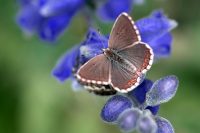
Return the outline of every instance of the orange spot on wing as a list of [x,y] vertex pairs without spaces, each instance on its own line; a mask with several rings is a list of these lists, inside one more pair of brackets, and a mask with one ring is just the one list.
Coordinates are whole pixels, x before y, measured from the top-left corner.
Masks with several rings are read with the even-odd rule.
[[137,77],[138,77],[136,73],[132,78],[133,79],[128,80],[125,86],[125,88],[129,88],[134,85],[137,81]]

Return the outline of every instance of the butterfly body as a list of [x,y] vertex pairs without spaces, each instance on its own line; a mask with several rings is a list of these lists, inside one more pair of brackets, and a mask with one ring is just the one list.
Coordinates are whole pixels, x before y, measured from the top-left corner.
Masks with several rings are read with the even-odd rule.
[[153,62],[153,54],[152,50],[149,45],[141,41],[141,38],[138,30],[131,18],[127,13],[121,13],[115,22],[110,35],[108,42],[108,48],[104,49],[102,53],[94,57],[80,67],[78,71],[76,76],[79,81],[91,92],[98,94],[102,94],[107,95],[113,94],[117,91],[118,92],[126,93],[132,90],[138,86],[142,80],[143,76],[150,68]]

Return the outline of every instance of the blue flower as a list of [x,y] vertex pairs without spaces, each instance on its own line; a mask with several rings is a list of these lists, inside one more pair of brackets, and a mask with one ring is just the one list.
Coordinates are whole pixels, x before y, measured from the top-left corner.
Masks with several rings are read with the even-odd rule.
[[[153,117],[149,111],[144,110],[143,113],[142,113],[137,121],[137,129],[139,133],[156,133],[156,132],[158,128],[156,123]],[[129,117],[128,115],[127,117]]]
[[97,11],[98,15],[102,18],[101,19],[108,21],[112,21],[115,20],[120,13],[125,12],[130,12],[132,7],[132,4],[133,0],[107,0],[107,2],[105,2],[102,6],[101,5]]
[[160,108],[160,105],[156,105],[158,106],[147,106],[146,109],[150,110],[153,115],[156,115],[158,112]]
[[[137,88],[130,92],[128,94],[131,99],[136,100],[136,102],[138,102],[140,104],[144,104],[144,103],[146,100],[146,93],[152,88],[153,82],[151,80],[145,79]],[[152,114],[156,115],[159,109],[159,105],[155,105],[157,106],[147,106],[146,109],[149,109],[152,113]]]
[[[106,122],[114,122],[109,120],[111,119],[116,121],[115,124],[117,124],[121,129],[121,130],[126,132],[136,130],[142,133],[151,133],[149,132],[155,133],[153,132],[162,133],[173,133],[174,131],[172,126],[170,122],[167,120],[157,115],[150,110],[150,106],[154,106],[168,101],[175,95],[178,85],[178,81],[177,77],[172,75],[173,76],[167,76],[160,79],[155,82],[151,86],[152,82],[148,80],[144,80],[144,82],[138,87],[127,95],[126,96],[116,95],[108,100],[102,109],[101,114],[102,119]],[[128,104],[126,103],[130,103],[133,102],[132,106],[127,106]],[[142,95],[142,98],[138,98],[139,95]],[[141,89],[142,87],[144,91],[142,93]],[[150,86],[149,90],[145,87],[149,87]],[[118,105],[120,106],[115,106],[113,105]],[[145,95],[146,99],[144,97]]]
[[74,12],[75,12],[84,6],[85,2],[85,0],[58,0],[60,1],[54,0],[48,0],[46,4],[41,8],[40,7],[39,11],[41,14],[42,15],[47,17],[50,16],[54,16],[56,15],[65,13],[70,14],[74,14]]
[[[42,39],[48,41],[55,41],[58,36],[66,29],[69,24],[71,20],[71,19],[78,10],[78,9],[82,7],[83,3],[83,0],[70,1],[69,0],[66,8],[71,7],[74,9],[68,10],[68,11],[52,15],[53,16],[47,16],[44,11],[43,8],[45,8],[48,3],[52,3],[50,2],[55,0],[26,0],[22,0],[20,2],[21,4],[21,8],[17,15],[17,21],[18,25],[22,28],[22,30],[29,34],[29,35],[36,34]],[[59,1],[57,5],[60,4]]]
[[[131,131],[136,130],[142,133],[156,132],[161,133],[166,133],[163,131],[169,131],[169,133],[173,133],[173,128],[169,121],[157,115],[159,108],[161,103],[164,103],[168,101],[175,95],[178,85],[178,81],[177,77],[173,76],[167,76],[154,82],[150,80],[144,78],[143,82],[136,88],[132,91],[127,94],[121,95],[116,95],[110,98],[109,99],[104,106],[101,111],[101,116],[102,120],[108,123],[116,124],[120,127],[122,131]],[[76,73],[80,66],[87,62],[89,60],[102,52],[101,50],[108,47],[108,37],[101,35],[94,29],[90,28],[85,39],[78,45],[69,52],[68,52],[61,58],[59,62],[53,70],[53,74],[58,80],[63,81],[69,78],[73,78],[73,72]],[[172,36],[170,32],[176,25],[175,21],[167,18],[162,11],[155,11],[148,17],[141,19],[136,22],[143,41],[149,44],[152,48],[155,54],[156,58],[167,57],[170,53],[171,46],[172,40]]]
[[52,73],[54,76],[55,77],[60,81],[62,82],[64,81],[72,75],[72,73],[73,69],[76,64],[76,61],[79,54],[79,46],[76,46],[61,57]]
[[[158,10],[153,12],[150,16],[144,18],[137,21],[136,20],[136,24],[138,27],[143,41],[149,44],[152,48],[154,52],[156,58],[160,58],[165,57],[170,55],[170,53],[172,42],[172,36],[170,32],[176,25],[175,21],[168,18],[164,15],[162,11]],[[75,51],[74,56],[78,56],[80,58],[78,64],[83,64],[90,59],[95,56],[101,53],[101,49],[104,48],[108,47],[108,37],[103,35],[101,35],[94,29],[90,28],[84,41],[79,44],[79,54],[77,55]],[[69,61],[74,61],[74,60],[71,55],[66,54],[65,59],[62,59],[56,66],[53,71],[53,75],[58,79],[62,79],[61,81],[68,79],[70,75],[66,76],[63,76],[67,71],[69,74],[74,67],[75,66],[71,66],[71,68],[67,67],[62,67],[62,64],[73,64]],[[60,71],[59,75],[55,74],[54,70],[55,71]],[[66,71],[63,73],[62,75],[62,71]],[[73,52],[70,53],[73,54]],[[144,102],[144,97],[143,100]]]
[[20,25],[22,30],[27,34],[31,35],[32,34],[38,30],[40,26],[40,22],[43,20],[42,16],[38,13],[37,8],[34,6],[28,5],[30,4],[25,4],[22,9],[18,12],[17,18],[17,22],[19,26]]
[[174,133],[174,129],[172,125],[167,119],[157,116],[158,117],[155,117],[156,122],[158,127],[157,133]]
[[151,46],[155,55],[155,59],[156,58],[168,57],[169,56],[171,52],[172,36],[170,32],[173,29],[177,26],[177,24],[175,20],[170,19],[165,16],[162,10],[156,10],[148,17],[141,19],[136,22],[136,24],[140,32],[141,36],[143,42],[145,42]]
[[[104,21],[114,21],[118,15],[122,12],[130,12],[133,4],[132,0],[117,0],[119,1],[111,0],[102,1],[88,0],[34,0],[17,0],[20,5],[20,9],[17,15],[17,22],[18,24],[25,33],[29,35],[37,34],[42,40],[50,41],[54,41],[58,38],[57,37],[61,35],[69,25],[72,19],[77,13],[78,11],[82,10],[83,14],[87,14],[84,16],[89,16],[91,19],[91,12],[96,12],[101,20]],[[87,11],[89,8],[89,12]]]
[[146,97],[146,105],[152,106],[156,106],[162,103],[168,102],[172,97],[174,97],[175,94],[177,90],[178,86],[178,80],[176,76],[170,75],[172,76],[167,76],[156,81],[153,85],[151,89],[147,92]]
[[146,94],[150,89],[152,87],[153,83],[151,80],[146,79],[137,87],[138,88],[133,91],[129,92],[129,96],[135,98],[136,98],[137,101],[141,104],[145,102],[145,98]]
[[120,95],[116,95],[112,97],[108,100],[108,101],[104,106],[101,113],[101,117],[104,121],[109,122],[115,122],[118,118],[119,116],[123,111],[132,107],[132,102],[126,97]]
[[142,113],[142,111],[136,108],[129,108],[131,109],[127,109],[120,114],[118,118],[118,122],[117,123],[122,131],[125,132],[134,132],[132,131],[136,130],[137,126],[137,122],[139,118]]

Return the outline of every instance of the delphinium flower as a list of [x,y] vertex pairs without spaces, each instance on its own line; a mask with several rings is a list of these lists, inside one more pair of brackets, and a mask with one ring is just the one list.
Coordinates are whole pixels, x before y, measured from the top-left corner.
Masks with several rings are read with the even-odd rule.
[[41,39],[48,41],[55,41],[59,35],[61,35],[65,29],[69,26],[70,23],[72,18],[81,10],[82,14],[86,14],[84,15],[86,19],[90,18],[95,15],[91,13],[96,13],[102,21],[111,21],[115,20],[118,15],[122,12],[130,12],[133,5],[134,4],[141,3],[143,2],[135,2],[132,0],[78,0],[18,0],[20,7],[20,9],[17,15],[17,22],[18,24],[25,33],[29,35],[37,34]]
[[153,83],[152,81],[146,79],[136,88],[132,91],[127,94],[123,95],[116,95],[110,98],[107,102],[102,109],[101,113],[101,117],[105,122],[118,125],[120,129],[124,132],[128,132],[137,131],[141,133],[174,133],[174,130],[171,124],[168,120],[157,115],[157,114],[160,104],[167,102],[174,96],[177,90],[178,86],[178,80],[176,76],[171,75],[162,78],[158,80]]

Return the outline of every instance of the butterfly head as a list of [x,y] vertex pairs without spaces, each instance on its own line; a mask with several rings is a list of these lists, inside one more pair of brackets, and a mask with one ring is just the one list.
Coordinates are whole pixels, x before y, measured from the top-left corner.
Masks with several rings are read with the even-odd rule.
[[111,49],[107,48],[105,49],[101,49],[103,50],[103,54],[107,56],[111,55],[112,53]]

